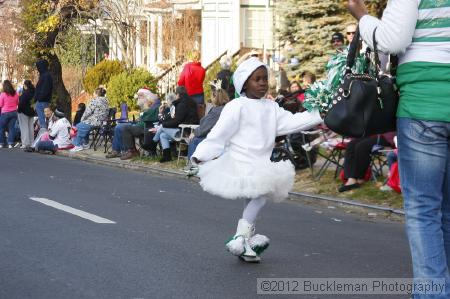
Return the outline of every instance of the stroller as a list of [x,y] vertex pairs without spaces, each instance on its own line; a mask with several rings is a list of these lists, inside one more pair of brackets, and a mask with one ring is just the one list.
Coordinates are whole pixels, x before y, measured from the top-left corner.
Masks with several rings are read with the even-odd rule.
[[[317,161],[318,149],[314,148],[307,152],[302,146],[309,144],[313,140],[320,136],[313,134],[294,133],[284,136],[277,137],[276,144],[273,150],[271,159],[274,163],[283,160],[290,160],[297,170],[305,169],[311,166]],[[279,95],[275,100],[282,108],[293,113],[302,112],[305,110],[300,102],[296,98],[299,93],[304,92],[300,90],[300,91],[284,95]]]

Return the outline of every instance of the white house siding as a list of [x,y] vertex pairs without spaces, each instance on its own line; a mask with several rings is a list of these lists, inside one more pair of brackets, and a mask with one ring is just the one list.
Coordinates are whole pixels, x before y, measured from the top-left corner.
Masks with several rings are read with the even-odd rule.
[[240,39],[239,32],[240,18],[239,1],[234,0],[203,0],[202,19],[202,41],[201,39],[202,64],[205,66],[209,64],[221,54],[226,51],[235,52],[240,48]]

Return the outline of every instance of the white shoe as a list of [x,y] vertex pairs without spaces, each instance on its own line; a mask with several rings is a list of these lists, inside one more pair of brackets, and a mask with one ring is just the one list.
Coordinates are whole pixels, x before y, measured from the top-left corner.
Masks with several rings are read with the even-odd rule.
[[71,152],[78,152],[83,150],[83,147],[81,146],[76,146],[69,151]]
[[226,247],[228,251],[234,255],[239,256],[245,253],[245,241],[246,237],[247,239],[254,235],[254,226],[249,223],[244,219],[240,219],[238,223],[237,229],[235,235],[231,238],[230,238],[226,244]]
[[5,148],[5,146],[0,144],[0,149],[3,148]]
[[8,147],[10,149],[12,149],[14,146],[11,144],[9,144]]
[[384,185],[379,188],[380,190],[381,191],[385,191],[390,192],[388,191],[393,191],[393,190],[390,186],[386,185]]
[[83,144],[82,147],[84,150],[89,149],[90,148],[89,144]]
[[259,234],[256,234],[249,239],[249,244],[253,251],[255,251],[258,256],[262,254],[269,246],[270,242],[270,240],[267,236]]
[[228,251],[234,255],[238,256],[245,261],[250,262],[259,262],[260,258],[257,254],[251,247],[249,243],[249,239],[254,235],[255,227],[244,219],[240,219],[238,223],[236,234],[226,243],[226,247]]
[[304,144],[303,146],[302,144],[302,148],[307,152],[311,151],[312,150],[312,146],[308,144]]
[[24,149],[28,147],[26,145],[22,145],[21,144],[20,149]]

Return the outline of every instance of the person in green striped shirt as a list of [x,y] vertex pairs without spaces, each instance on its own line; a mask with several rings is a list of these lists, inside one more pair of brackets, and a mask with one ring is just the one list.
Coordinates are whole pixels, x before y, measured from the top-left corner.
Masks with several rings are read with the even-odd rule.
[[351,13],[359,22],[360,33],[364,41],[373,49],[373,32],[377,27],[376,38],[380,52],[398,54],[399,62],[397,73],[397,82],[400,92],[397,126],[400,174],[406,218],[406,229],[409,240],[413,264],[414,278],[427,278],[442,282],[445,286],[445,294],[413,294],[413,298],[450,298],[450,276],[449,272],[450,260],[450,0],[389,0],[381,20],[368,15],[363,0],[348,0],[348,6]]

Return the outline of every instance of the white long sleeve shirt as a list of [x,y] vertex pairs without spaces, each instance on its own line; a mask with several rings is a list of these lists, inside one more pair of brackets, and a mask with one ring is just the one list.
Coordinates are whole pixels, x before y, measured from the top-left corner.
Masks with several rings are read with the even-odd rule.
[[395,54],[399,54],[399,63],[416,62],[450,63],[450,29],[444,25],[436,25],[436,19],[442,20],[450,18],[450,7],[440,7],[430,0],[389,0],[381,20],[371,16],[367,15],[361,18],[359,25],[361,35],[364,41],[373,49],[373,32],[377,27],[376,38],[379,50],[385,53]]
[[257,161],[261,159],[269,161],[274,145],[276,136],[284,135],[295,132],[308,129],[323,122],[318,111],[298,113],[294,114],[279,107],[277,103],[266,99],[250,99],[243,96],[228,103],[224,108],[216,124],[208,135],[206,139],[199,144],[193,156],[203,162],[211,160],[220,156],[225,150],[229,151],[232,157],[240,161],[250,162]]

